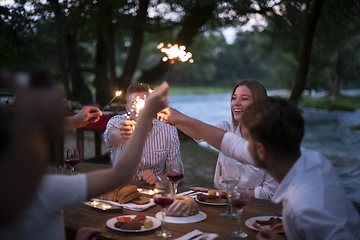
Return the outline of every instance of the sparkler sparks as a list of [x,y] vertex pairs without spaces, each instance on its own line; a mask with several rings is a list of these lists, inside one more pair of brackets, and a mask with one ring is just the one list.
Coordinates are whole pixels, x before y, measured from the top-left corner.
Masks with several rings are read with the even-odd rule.
[[[135,100],[132,104],[131,110],[127,113],[127,119],[130,120],[131,118],[131,112],[134,112],[135,110],[135,117],[138,117],[140,112],[144,107],[145,106],[146,98],[147,95],[143,95],[143,97],[141,97],[137,96]],[[149,89],[148,92],[151,93],[154,91],[151,89]]]
[[163,63],[169,60],[171,64],[174,64],[176,59],[177,60],[183,62],[190,61],[188,62],[193,63],[194,61],[194,59],[192,59],[192,53],[190,52],[186,52],[186,47],[182,45],[180,46],[177,44],[172,45],[171,43],[167,44],[167,47],[163,47],[165,46],[164,43],[160,43],[157,47],[162,52],[166,54],[167,55],[162,58]]

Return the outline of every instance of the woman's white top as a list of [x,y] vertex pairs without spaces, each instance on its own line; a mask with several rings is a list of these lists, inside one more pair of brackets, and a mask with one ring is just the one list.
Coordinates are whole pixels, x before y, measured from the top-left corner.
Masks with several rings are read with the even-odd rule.
[[63,216],[63,209],[80,203],[86,200],[87,192],[86,174],[77,174],[75,175],[46,175],[44,176],[32,201],[21,215],[14,221],[4,224],[0,226],[0,239],[39,240],[66,240]]
[[[250,189],[254,189],[255,198],[266,199],[270,199],[273,195],[278,185],[274,178],[265,171],[261,169],[257,168],[252,165],[239,162],[241,170],[239,185],[243,187],[245,186]],[[223,189],[219,182],[220,168],[220,162],[225,163],[228,161],[237,161],[236,159],[225,156],[222,152],[219,152],[214,178],[214,186],[219,189]],[[221,121],[213,125],[228,132],[235,133],[241,137],[238,126],[236,129],[231,122],[225,121]],[[249,153],[246,158],[250,158],[245,161],[249,162],[253,162]]]

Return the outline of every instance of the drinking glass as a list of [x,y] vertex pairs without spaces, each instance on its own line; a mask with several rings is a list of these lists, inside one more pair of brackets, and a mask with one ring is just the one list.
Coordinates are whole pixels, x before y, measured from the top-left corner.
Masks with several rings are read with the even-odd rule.
[[169,168],[168,167],[167,177],[173,184],[175,194],[177,193],[177,189],[178,185],[180,182],[184,177],[184,170],[183,163],[180,161],[173,161],[172,163],[171,161]]
[[80,161],[78,152],[77,148],[73,148],[69,149],[66,149],[65,164],[70,167],[71,174],[73,174],[75,167]]
[[244,206],[248,205],[250,197],[249,196],[249,190],[246,188],[244,188],[236,187],[231,197],[231,203],[233,207],[237,208],[238,217],[237,218],[238,226],[238,230],[231,233],[230,236],[240,238],[244,238],[248,236],[248,234],[246,232],[242,231],[241,223],[241,219],[243,208]]
[[220,184],[227,194],[227,208],[226,212],[222,213],[219,215],[221,218],[228,219],[233,219],[237,218],[237,214],[232,212],[232,207],[230,201],[233,192],[239,181],[240,172],[241,164],[234,160],[232,161],[223,161],[219,163],[220,169],[219,174]]
[[154,193],[155,191],[154,198],[154,202],[162,207],[162,225],[160,230],[155,233],[156,236],[163,238],[167,238],[172,236],[171,232],[165,229],[165,224],[166,210],[174,201],[174,190],[172,182],[167,180],[163,180],[165,181],[160,181],[155,184]]

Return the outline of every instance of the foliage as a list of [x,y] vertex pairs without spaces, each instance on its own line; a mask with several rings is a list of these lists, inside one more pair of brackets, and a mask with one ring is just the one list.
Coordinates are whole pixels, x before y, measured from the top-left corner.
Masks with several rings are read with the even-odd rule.
[[360,125],[356,125],[351,127],[350,128],[350,129],[355,130],[359,130],[360,132]]
[[301,101],[300,100],[300,105],[301,107],[312,108],[317,108],[326,109],[332,111],[332,110],[349,111],[355,111],[356,109],[360,109],[360,96],[348,96],[340,95],[335,102],[331,102],[329,98],[329,96],[326,96],[321,98],[317,98],[303,97]]
[[[307,13],[304,9],[305,0],[289,1],[253,0],[221,0],[151,0],[147,10],[147,16],[141,24],[143,29],[138,39],[133,34],[136,26],[137,12],[142,1],[84,0],[49,0],[45,1],[23,0],[16,0],[14,5],[0,6],[0,66],[15,70],[46,69],[54,74],[59,84],[63,84],[69,95],[69,99],[87,104],[78,96],[88,88],[94,97],[96,92],[102,92],[103,98],[107,100],[129,66],[126,64],[133,55],[129,54],[136,39],[142,41],[138,45],[139,57],[132,60],[131,67],[135,69],[129,76],[133,82],[145,71],[156,67],[163,55],[156,47],[160,42],[173,43],[177,39],[189,42],[186,49],[194,54],[195,63],[175,63],[159,81],[166,79],[173,86],[206,86],[231,88],[238,79],[249,78],[261,81],[268,89],[291,88],[299,62],[299,52],[301,48],[301,39],[305,30],[305,18]],[[306,89],[333,89],[335,77],[341,78],[341,87],[359,88],[360,62],[359,7],[354,0],[343,1],[327,0],[325,4],[318,24]],[[213,11],[200,27],[191,29],[192,33],[186,32],[187,19],[196,19],[209,4],[216,5]],[[239,30],[233,43],[226,42],[221,30],[231,26]],[[254,17],[262,19],[266,24],[254,26],[253,31],[244,31],[241,27]],[[61,11],[54,10],[57,2]]]
[[187,95],[191,94],[202,95],[212,94],[223,93],[229,93],[230,95],[231,89],[229,88],[209,87],[170,87],[169,91],[169,95]]

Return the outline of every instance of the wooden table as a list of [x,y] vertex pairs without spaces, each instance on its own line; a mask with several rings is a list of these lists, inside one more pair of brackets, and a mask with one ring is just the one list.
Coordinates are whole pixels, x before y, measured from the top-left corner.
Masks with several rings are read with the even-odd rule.
[[[109,240],[118,239],[130,239],[134,240],[151,239],[161,239],[153,235],[157,229],[145,232],[135,233],[129,233],[113,230],[107,227],[106,224],[107,220],[114,217],[122,215],[136,215],[138,212],[125,209],[120,213],[109,213],[101,212],[83,204],[78,204],[80,205],[64,210],[64,216],[65,224],[68,240],[75,239],[76,231],[81,227],[85,227],[86,226],[99,228],[103,232],[96,238]],[[229,234],[233,231],[237,229],[237,220],[228,220],[219,218],[219,214],[226,211],[226,206],[214,206],[198,203],[201,212],[206,213],[207,217],[205,220],[196,223],[180,224],[166,223],[166,229],[171,231],[173,235],[172,239],[180,237],[187,233],[197,229],[203,232],[219,233],[218,239],[232,239]],[[281,207],[280,205],[276,205],[269,200],[251,199],[249,205],[244,208],[242,219],[242,228],[250,235],[245,239],[256,239],[257,232],[249,228],[245,225],[245,220],[252,217],[261,216],[274,216],[280,211]],[[143,212],[150,216],[155,217],[155,214],[162,209],[158,206],[154,206]],[[179,189],[183,191],[187,189]]]

